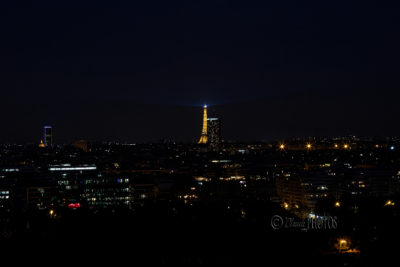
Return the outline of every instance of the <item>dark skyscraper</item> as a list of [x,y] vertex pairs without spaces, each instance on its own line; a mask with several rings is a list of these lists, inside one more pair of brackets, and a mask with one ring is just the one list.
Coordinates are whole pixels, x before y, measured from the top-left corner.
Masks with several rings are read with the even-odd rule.
[[208,142],[211,148],[214,149],[220,149],[222,141],[221,132],[221,120],[218,118],[209,118],[207,119],[208,125],[207,133],[208,137]]
[[52,147],[53,145],[53,134],[52,127],[50,126],[44,126],[44,146],[47,147]]

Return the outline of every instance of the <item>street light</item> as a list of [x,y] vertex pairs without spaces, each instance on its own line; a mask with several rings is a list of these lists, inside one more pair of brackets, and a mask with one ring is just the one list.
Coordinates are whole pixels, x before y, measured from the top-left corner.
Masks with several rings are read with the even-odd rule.
[[348,250],[350,246],[350,241],[344,238],[342,238],[338,240],[339,249],[339,253],[342,253],[342,250]]
[[385,206],[394,206],[395,204],[393,201],[389,200],[385,203]]
[[56,215],[54,210],[52,208],[51,210],[50,208],[49,213],[50,218],[55,218]]

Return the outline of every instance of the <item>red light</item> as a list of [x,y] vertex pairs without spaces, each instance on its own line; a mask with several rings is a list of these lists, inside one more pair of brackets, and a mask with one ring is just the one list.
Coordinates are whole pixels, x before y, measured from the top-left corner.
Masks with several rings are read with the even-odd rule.
[[69,205],[68,203],[68,208],[80,208],[81,207],[80,203],[70,203]]

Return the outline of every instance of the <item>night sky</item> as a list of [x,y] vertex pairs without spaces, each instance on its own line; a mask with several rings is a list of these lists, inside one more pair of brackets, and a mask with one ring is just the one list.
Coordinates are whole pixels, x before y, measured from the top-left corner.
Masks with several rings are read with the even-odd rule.
[[366,136],[383,135],[399,136],[400,127],[399,118],[400,7],[379,1],[199,1],[56,1],[52,0],[28,1],[4,0],[0,2],[0,86],[1,90],[0,113],[1,126],[0,142],[39,142],[42,134],[42,125],[54,125],[55,143],[68,142],[83,138],[88,140],[155,141],[165,138],[181,141],[194,141],[200,137],[203,104],[212,105],[208,114],[222,118],[224,140],[264,140],[297,136],[354,134]]

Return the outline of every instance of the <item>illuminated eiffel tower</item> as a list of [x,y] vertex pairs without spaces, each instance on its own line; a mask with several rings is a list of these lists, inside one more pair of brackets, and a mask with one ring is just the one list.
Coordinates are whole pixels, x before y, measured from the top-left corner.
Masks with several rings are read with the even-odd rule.
[[208,140],[207,131],[207,105],[204,105],[203,120],[203,126],[201,135],[200,139],[198,143],[201,144],[206,144]]

